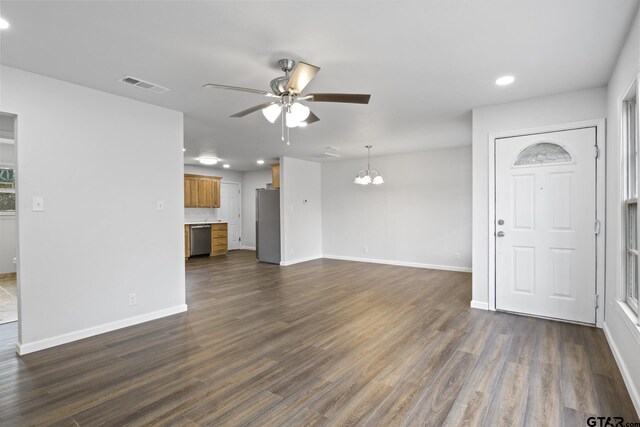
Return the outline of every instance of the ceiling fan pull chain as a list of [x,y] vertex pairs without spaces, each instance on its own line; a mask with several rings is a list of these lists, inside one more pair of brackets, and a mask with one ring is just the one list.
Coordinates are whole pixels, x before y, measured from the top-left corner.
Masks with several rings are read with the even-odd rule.
[[283,143],[285,140],[284,134],[285,130],[285,115],[284,110],[281,115],[281,128],[282,126],[281,132],[282,136],[281,136]]
[[288,127],[286,128],[287,136],[287,140],[286,145],[289,146],[290,144],[290,136],[289,131],[290,131]]

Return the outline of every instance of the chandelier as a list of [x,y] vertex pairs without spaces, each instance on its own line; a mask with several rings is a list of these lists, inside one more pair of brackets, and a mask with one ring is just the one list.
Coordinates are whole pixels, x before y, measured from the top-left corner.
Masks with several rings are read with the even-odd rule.
[[363,171],[359,171],[355,177],[354,184],[365,185],[371,184],[378,185],[384,183],[384,180],[379,172],[370,168],[370,151],[373,145],[368,145],[364,147],[366,147],[368,151],[368,159],[367,170]]

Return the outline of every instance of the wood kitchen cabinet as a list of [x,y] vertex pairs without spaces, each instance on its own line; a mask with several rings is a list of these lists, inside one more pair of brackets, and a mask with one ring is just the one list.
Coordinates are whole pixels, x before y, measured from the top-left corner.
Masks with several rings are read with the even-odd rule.
[[226,223],[213,223],[211,226],[211,231],[212,235],[211,242],[212,245],[211,250],[211,256],[223,255],[227,254],[228,250],[228,227]]
[[184,206],[190,208],[197,207],[197,201],[198,197],[197,190],[198,192],[197,182],[197,178],[193,176],[189,176],[185,175],[184,180]]
[[277,163],[271,165],[272,169],[272,188],[275,189],[279,189],[280,187],[280,167],[279,163]]
[[214,177],[188,174],[184,174],[184,196],[185,208],[220,208],[220,177]]

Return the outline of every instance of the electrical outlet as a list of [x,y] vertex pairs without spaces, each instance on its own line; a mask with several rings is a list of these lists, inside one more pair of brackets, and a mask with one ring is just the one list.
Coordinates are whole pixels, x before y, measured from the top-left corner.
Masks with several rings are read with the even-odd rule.
[[367,254],[368,252],[368,248],[367,246],[363,246],[362,251],[363,249],[363,253]]
[[454,254],[454,258],[455,260],[459,260],[461,259],[461,255],[460,252],[455,251]]
[[130,295],[129,293],[129,305],[132,306],[137,304],[137,298],[135,293],[131,293]]

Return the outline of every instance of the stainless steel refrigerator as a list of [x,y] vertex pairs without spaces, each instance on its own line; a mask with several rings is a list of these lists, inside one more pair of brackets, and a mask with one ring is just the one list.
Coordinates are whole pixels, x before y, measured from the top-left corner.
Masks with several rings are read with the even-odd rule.
[[281,259],[280,246],[280,191],[277,189],[256,189],[256,255],[259,262],[279,264]]

